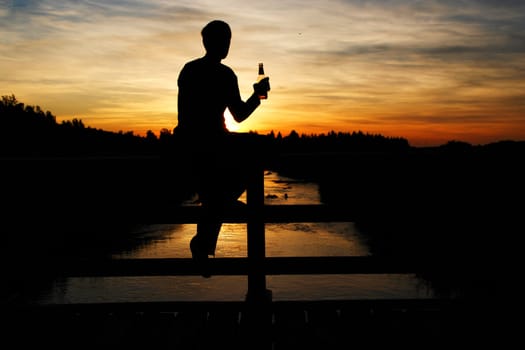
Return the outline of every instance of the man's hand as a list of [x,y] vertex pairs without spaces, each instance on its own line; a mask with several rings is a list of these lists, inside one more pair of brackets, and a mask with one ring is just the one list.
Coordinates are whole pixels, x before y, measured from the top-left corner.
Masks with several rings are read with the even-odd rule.
[[257,83],[253,84],[254,92],[259,95],[263,95],[270,91],[269,77],[266,77]]

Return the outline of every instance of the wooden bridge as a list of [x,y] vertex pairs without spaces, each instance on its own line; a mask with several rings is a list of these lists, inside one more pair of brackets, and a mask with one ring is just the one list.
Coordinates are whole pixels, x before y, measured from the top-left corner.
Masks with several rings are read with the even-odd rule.
[[[397,346],[427,348],[447,346],[452,341],[459,345],[471,344],[475,337],[483,340],[483,334],[477,333],[485,328],[479,316],[488,312],[483,303],[456,299],[346,300],[274,301],[266,283],[267,275],[306,274],[362,274],[415,273],[424,268],[409,261],[390,261],[370,256],[362,257],[265,257],[265,224],[277,222],[319,222],[352,221],[351,213],[343,208],[335,208],[322,205],[264,205],[264,169],[256,168],[247,191],[247,205],[225,213],[224,222],[247,223],[247,258],[215,258],[211,260],[210,271],[212,275],[244,275],[248,276],[246,300],[233,302],[213,301],[185,302],[177,301],[159,302],[32,305],[8,305],[4,311],[9,323],[3,327],[5,339],[21,348],[25,345],[54,346],[74,349],[104,346],[139,346],[145,348],[203,349],[211,347],[234,349],[315,349],[375,348],[381,346]],[[47,267],[64,277],[149,276],[201,275],[191,259],[172,259],[139,259],[56,261]],[[200,206],[166,208],[156,214],[175,223],[195,223],[200,216]]]

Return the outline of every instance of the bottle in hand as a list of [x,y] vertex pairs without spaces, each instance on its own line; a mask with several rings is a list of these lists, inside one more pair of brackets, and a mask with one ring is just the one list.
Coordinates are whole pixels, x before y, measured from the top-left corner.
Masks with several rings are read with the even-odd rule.
[[[257,82],[259,82],[266,77],[265,75],[263,63],[259,63],[258,66],[258,73]],[[268,98],[267,91],[266,91],[263,93],[259,94],[259,98],[262,99],[266,99]]]

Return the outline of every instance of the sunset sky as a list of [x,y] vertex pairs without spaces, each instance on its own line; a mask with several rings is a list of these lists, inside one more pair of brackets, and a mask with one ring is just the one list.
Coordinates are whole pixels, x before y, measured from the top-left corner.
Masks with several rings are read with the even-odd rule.
[[242,124],[229,123],[231,130],[266,133],[272,130],[286,135],[292,130],[302,133],[350,132],[354,131],[406,138],[412,146],[438,145],[454,139],[480,145],[501,140],[525,140],[525,0],[424,0],[359,1],[343,0],[310,1],[306,0],[192,0],[184,1],[150,0],[76,1],[50,0],[0,0],[0,95],[13,95],[26,105],[37,105],[57,116],[57,121],[79,118],[88,126],[113,131],[132,131],[136,134],[174,128],[177,123],[177,76],[185,62],[204,55],[200,31],[209,20],[222,19],[229,23],[233,32],[230,54],[223,62],[237,73],[243,98],[249,98],[257,72],[257,63],[263,62],[272,87],[267,100]]

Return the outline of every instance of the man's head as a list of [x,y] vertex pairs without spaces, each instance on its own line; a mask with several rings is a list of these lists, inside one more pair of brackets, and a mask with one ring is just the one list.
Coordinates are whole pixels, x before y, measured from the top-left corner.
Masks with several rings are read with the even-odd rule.
[[208,55],[211,55],[218,58],[223,59],[228,55],[231,39],[231,30],[229,26],[226,22],[219,20],[215,20],[210,22],[203,28],[201,32],[203,43]]

